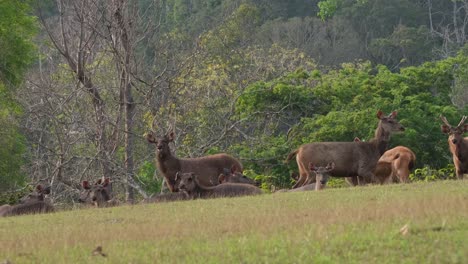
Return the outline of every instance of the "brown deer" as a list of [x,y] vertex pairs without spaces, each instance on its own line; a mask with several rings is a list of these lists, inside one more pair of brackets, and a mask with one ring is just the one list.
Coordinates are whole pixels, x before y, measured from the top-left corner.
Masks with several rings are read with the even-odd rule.
[[225,183],[214,186],[207,186],[203,184],[198,180],[198,176],[192,172],[187,173],[177,173],[176,176],[178,181],[180,177],[179,188],[181,190],[187,192],[189,196],[193,199],[200,198],[212,198],[227,197],[231,197],[263,194],[262,190],[257,187],[250,184],[238,183]]
[[307,167],[308,163],[319,164],[326,164],[331,161],[335,161],[335,168],[330,174],[335,177],[350,177],[359,176],[374,182],[374,171],[378,160],[385,151],[389,142],[390,136],[393,132],[404,131],[404,127],[396,120],[396,110],[386,117],[381,110],[376,113],[379,121],[374,138],[368,142],[320,142],[305,144],[289,154],[286,161],[290,161],[296,154],[296,159],[299,169],[299,179],[292,188],[297,188],[303,185],[305,181],[309,176],[310,172]]
[[4,205],[0,206],[0,216],[10,216],[26,214],[45,213],[54,211],[54,207],[48,202],[44,201],[45,195],[50,194],[50,186],[44,188],[43,186],[39,184],[34,191],[20,199],[19,204],[13,205]]
[[156,145],[156,161],[158,169],[165,178],[167,186],[171,192],[176,192],[178,189],[176,179],[176,172],[192,172],[199,176],[199,182],[205,186],[213,186],[218,184],[218,176],[224,172],[224,168],[230,168],[235,167],[236,171],[242,172],[242,165],[237,159],[227,154],[223,153],[196,158],[178,158],[173,155],[170,150],[169,143],[174,141],[175,137],[175,133],[171,131],[162,137],[156,139],[152,133],[147,133],[146,135],[147,141]]
[[25,203],[35,201],[44,201],[46,195],[50,194],[51,188],[50,186],[44,187],[40,184],[38,185],[37,185],[35,190],[29,194],[23,197],[19,200],[19,203]]
[[456,127],[452,127],[444,116],[439,116],[444,124],[441,127],[442,132],[449,135],[448,140],[449,148],[453,158],[453,162],[455,167],[455,173],[458,179],[463,179],[464,174],[468,174],[468,137],[463,137],[464,133],[468,132],[468,124],[464,124],[468,116],[463,116],[459,123]]
[[78,201],[81,203],[89,204],[93,205],[97,207],[106,207],[118,205],[118,201],[112,199],[111,184],[110,178],[101,178],[96,181],[94,185],[92,185],[87,181],[83,181],[82,184],[83,189],[81,193]]
[[55,211],[53,206],[47,202],[43,201],[30,201],[32,202],[28,202],[11,206],[6,210],[4,211],[2,216],[11,216],[27,214],[33,214],[44,213],[53,212]]
[[392,182],[396,183],[398,182],[405,183],[409,183],[409,176],[410,172],[414,167],[416,159],[416,155],[409,148],[402,146],[398,146],[386,151],[379,159],[377,167],[381,166],[385,166],[385,162],[391,163],[391,172],[389,176],[383,181],[387,182]]
[[329,178],[330,172],[334,169],[335,165],[335,162],[331,162],[325,166],[315,166],[315,165],[311,163],[309,164],[309,168],[315,175],[315,182],[304,185],[300,187],[287,190],[287,192],[311,191],[313,190],[318,191],[324,189]]
[[258,185],[256,181],[247,177],[237,170],[234,165],[231,169],[231,170],[226,169],[225,168],[223,173],[219,175],[218,180],[219,184],[226,183],[242,183],[249,184],[257,186]]
[[[398,146],[388,150],[379,158],[374,174],[376,175],[377,181],[374,183],[399,183],[397,182],[405,183],[409,182],[409,176],[410,172],[414,167],[416,159],[416,156],[412,150],[406,147],[402,146]],[[357,136],[354,139],[355,142],[359,142],[360,140]]]

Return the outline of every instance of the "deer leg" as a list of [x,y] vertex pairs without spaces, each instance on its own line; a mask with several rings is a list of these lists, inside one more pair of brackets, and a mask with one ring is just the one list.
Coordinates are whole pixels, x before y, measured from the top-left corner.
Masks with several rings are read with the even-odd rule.
[[309,179],[310,175],[308,168],[302,163],[299,163],[298,161],[299,174],[299,178],[295,184],[292,188],[294,189],[300,187],[304,185],[305,181]]
[[308,179],[309,176],[307,174],[303,174],[301,173],[298,180],[292,188],[294,189],[299,187],[303,186],[304,182]]
[[345,177],[345,181],[351,186],[355,186],[358,185],[358,180],[357,176],[354,176],[350,177]]

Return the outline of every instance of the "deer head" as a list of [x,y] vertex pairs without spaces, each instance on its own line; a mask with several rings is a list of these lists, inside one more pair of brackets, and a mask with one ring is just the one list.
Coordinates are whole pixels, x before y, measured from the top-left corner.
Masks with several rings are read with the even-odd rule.
[[254,185],[257,185],[257,181],[256,183],[253,179],[251,179],[239,172],[236,166],[232,166],[230,170],[225,168],[223,173],[219,175],[218,180],[220,184],[228,182],[235,183],[242,183]]
[[335,168],[335,164],[334,162],[330,162],[325,166],[318,167],[311,163],[309,163],[309,169],[314,172],[316,173],[317,181],[320,181],[322,185],[323,184],[326,184],[327,180],[328,182],[329,172],[330,172]]
[[441,127],[441,131],[444,133],[449,135],[448,141],[457,146],[458,143],[463,141],[463,133],[467,132],[468,130],[468,124],[464,124],[467,118],[467,116],[463,116],[459,123],[456,127],[452,127],[444,116],[441,115],[440,117],[443,123],[444,123]]
[[385,116],[383,112],[379,110],[377,113],[377,118],[381,119],[380,120],[381,126],[384,131],[391,132],[396,132],[403,131],[406,129],[396,120],[397,112],[395,111],[386,116]]
[[196,181],[196,176],[193,172],[185,173],[177,172],[176,175],[176,181],[179,181],[179,190],[185,191],[189,193],[196,189],[197,184]]
[[40,184],[38,186],[37,184],[35,191],[34,191],[27,195],[21,198],[19,202],[22,203],[32,202],[37,201],[44,201],[44,199],[45,195],[50,194],[50,190],[51,190],[50,186],[44,187]]
[[170,150],[169,143],[174,141],[175,137],[175,133],[171,130],[163,136],[158,138],[157,138],[150,132],[146,134],[146,138],[149,143],[157,144],[156,145],[156,150],[158,158],[162,159],[170,155],[171,155]]
[[110,189],[111,185],[110,178],[105,178],[104,180],[100,179],[96,181],[94,185],[90,185],[88,181],[83,181],[82,184],[83,190],[80,195],[79,200],[80,203],[86,203],[95,205],[99,207],[104,205],[111,200],[111,193]]

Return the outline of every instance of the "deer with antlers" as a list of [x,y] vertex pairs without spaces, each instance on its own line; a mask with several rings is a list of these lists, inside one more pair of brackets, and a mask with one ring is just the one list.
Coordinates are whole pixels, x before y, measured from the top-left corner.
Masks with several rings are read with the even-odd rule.
[[296,188],[303,186],[304,182],[310,177],[310,171],[307,166],[309,163],[318,164],[326,164],[331,161],[335,161],[335,166],[334,170],[330,172],[330,175],[336,177],[350,177],[359,176],[363,178],[367,181],[374,182],[375,178],[374,171],[380,156],[384,153],[387,148],[390,137],[392,133],[406,130],[396,119],[397,114],[396,110],[387,116],[382,111],[378,111],[377,114],[379,121],[374,138],[367,142],[318,142],[305,144],[289,154],[286,161],[291,160],[295,155],[299,170],[299,179],[293,187]]
[[166,181],[167,185],[171,192],[178,192],[178,183],[176,179],[177,172],[184,173],[192,172],[198,175],[198,180],[205,186],[214,186],[219,184],[219,175],[223,173],[226,168],[230,168],[234,171],[242,172],[242,164],[235,158],[225,153],[222,153],[195,158],[179,158],[173,155],[168,144],[174,141],[175,135],[173,131],[170,132],[161,137],[157,138],[150,132],[146,134],[146,138],[149,143],[155,144],[156,148],[156,160],[157,168],[164,177]]
[[439,116],[444,124],[441,127],[441,131],[449,136],[448,141],[450,151],[452,154],[453,160],[455,167],[455,173],[458,179],[463,179],[463,175],[468,173],[468,137],[463,137],[464,133],[468,132],[468,124],[464,124],[468,116],[463,116],[459,123],[456,127],[452,127],[444,116]]

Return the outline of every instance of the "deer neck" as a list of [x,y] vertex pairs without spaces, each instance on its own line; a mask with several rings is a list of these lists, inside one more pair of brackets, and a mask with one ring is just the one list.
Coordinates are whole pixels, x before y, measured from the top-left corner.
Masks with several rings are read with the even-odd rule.
[[449,145],[452,144],[453,146],[453,154],[460,160],[462,160],[466,157],[464,156],[468,156],[468,139],[466,138],[465,138],[461,140],[456,144],[453,144],[450,139],[449,141]]
[[378,151],[380,155],[384,155],[383,154],[387,149],[390,138],[390,132],[386,131],[382,128],[381,121],[380,121],[378,126],[375,132],[374,138],[369,141],[375,146]]

